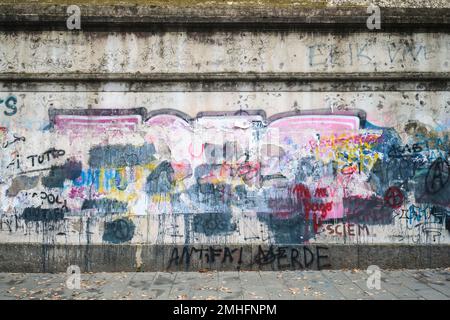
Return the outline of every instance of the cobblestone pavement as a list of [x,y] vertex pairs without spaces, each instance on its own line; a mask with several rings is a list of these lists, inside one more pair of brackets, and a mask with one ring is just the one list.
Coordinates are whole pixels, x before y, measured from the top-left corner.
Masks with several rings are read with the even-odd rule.
[[0,299],[88,299],[171,299],[176,300],[191,299],[196,300],[237,299],[301,299],[331,299],[335,300],[352,299],[435,299],[446,300],[450,299],[450,268],[445,269],[403,270],[381,271],[380,289],[369,289],[367,285],[368,273],[364,270],[293,271],[273,272],[185,272],[167,273],[163,272],[147,273],[89,273],[81,274],[81,289],[68,289],[66,285],[67,274],[38,274],[0,273]]

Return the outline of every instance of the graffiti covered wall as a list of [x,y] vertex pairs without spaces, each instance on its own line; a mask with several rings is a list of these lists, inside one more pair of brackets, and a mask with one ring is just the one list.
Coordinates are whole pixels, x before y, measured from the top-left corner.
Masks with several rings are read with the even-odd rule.
[[[385,88],[338,91],[331,86],[326,89],[308,89],[196,90],[135,88],[116,83],[90,84],[18,84],[2,83],[0,101],[0,242],[70,243],[225,244],[399,243],[417,244],[450,243],[449,120],[450,96],[448,91],[422,89],[419,84],[398,91]],[[217,71],[304,72],[370,72],[449,71],[450,37],[439,34],[399,35],[355,35],[339,36],[306,33],[216,34],[203,36],[182,33],[152,34],[85,34],[61,36],[53,32],[1,34],[0,63],[1,72],[96,72],[106,74],[129,72]],[[279,55],[280,45],[288,42],[292,44]],[[209,55],[199,54],[211,50]]]

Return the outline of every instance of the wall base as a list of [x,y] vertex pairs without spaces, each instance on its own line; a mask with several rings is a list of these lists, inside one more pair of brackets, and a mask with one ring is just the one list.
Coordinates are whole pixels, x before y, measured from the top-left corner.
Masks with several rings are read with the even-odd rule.
[[70,265],[78,265],[82,272],[128,272],[143,271],[147,272],[162,271],[197,271],[206,269],[223,271],[250,270],[276,271],[281,270],[302,270],[341,269],[366,268],[370,265],[376,265],[383,269],[415,268],[438,268],[450,266],[450,245],[396,245],[388,244],[366,245],[319,244],[309,245],[237,245],[218,246],[200,245],[108,245],[54,245],[6,243],[0,245],[0,272],[65,272]]

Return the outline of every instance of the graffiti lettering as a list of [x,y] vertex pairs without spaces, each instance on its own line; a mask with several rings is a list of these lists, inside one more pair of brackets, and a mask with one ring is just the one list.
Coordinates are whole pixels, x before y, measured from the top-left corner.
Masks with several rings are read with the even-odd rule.
[[427,174],[425,182],[426,184],[426,192],[433,194],[437,193],[444,188],[444,186],[448,183],[450,176],[449,177],[450,166],[448,162],[441,158],[437,158],[432,164]]
[[4,115],[8,116],[12,116],[16,114],[18,110],[17,107],[17,98],[14,96],[10,96],[5,99],[1,99],[0,97],[0,105],[3,104],[7,110],[3,111]]
[[403,193],[401,192],[400,188],[396,187],[390,187],[386,192],[384,198],[384,199],[387,204],[388,205],[393,208],[397,208],[401,207],[402,203],[403,203],[404,199]]
[[[66,154],[64,150],[60,150],[53,148],[52,148],[39,155],[31,155],[27,157],[27,159],[31,159],[31,166],[33,167],[38,163],[41,164],[45,162],[49,162],[53,159],[57,159],[62,156]],[[36,164],[35,159],[38,159]]]

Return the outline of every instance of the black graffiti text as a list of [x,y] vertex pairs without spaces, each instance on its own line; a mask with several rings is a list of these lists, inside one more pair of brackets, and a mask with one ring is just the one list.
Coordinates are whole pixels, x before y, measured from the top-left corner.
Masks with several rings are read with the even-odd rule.
[[28,156],[29,157],[26,158],[31,160],[31,166],[34,166],[33,167],[37,164],[41,164],[45,162],[49,162],[54,159],[58,159],[60,157],[65,155],[65,151],[61,149],[50,148],[50,149],[41,154],[37,154]]

